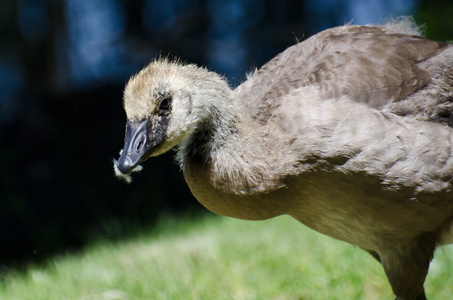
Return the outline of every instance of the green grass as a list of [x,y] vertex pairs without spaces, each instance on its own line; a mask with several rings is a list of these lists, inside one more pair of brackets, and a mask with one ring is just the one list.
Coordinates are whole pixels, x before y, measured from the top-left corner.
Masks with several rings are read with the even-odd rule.
[[[365,252],[348,244],[334,240],[312,231],[286,216],[267,221],[253,222],[208,215],[197,219],[164,219],[152,231],[127,241],[98,243],[76,254],[69,254],[50,259],[45,266],[32,266],[25,272],[10,272],[0,286],[0,300],[12,299],[83,299],[87,300],[112,299],[300,299],[394,299],[381,267]],[[433,299],[450,299],[453,294],[453,249],[447,247],[438,251],[426,284],[428,295]]]

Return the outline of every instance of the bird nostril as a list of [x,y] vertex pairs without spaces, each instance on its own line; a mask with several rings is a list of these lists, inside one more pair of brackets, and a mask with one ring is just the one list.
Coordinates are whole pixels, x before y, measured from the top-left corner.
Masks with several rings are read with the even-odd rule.
[[141,149],[144,143],[143,139],[141,139],[138,143],[136,149],[136,150],[138,153]]

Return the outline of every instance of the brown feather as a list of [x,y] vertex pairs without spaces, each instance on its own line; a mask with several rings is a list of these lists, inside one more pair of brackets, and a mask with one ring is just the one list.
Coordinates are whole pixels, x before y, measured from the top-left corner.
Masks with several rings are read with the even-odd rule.
[[[237,88],[237,95],[252,112],[253,117],[263,123],[270,119],[269,112],[274,111],[285,94],[304,86],[316,86],[321,89],[321,99],[331,99],[346,96],[355,101],[366,104],[373,108],[380,109],[413,95],[431,83],[432,74],[419,64],[439,54],[446,48],[453,48],[450,44],[434,41],[418,36],[399,34],[388,34],[384,28],[368,26],[344,26],[330,29],[289,48],[267,63],[242,85]],[[438,101],[450,102],[453,94],[451,91],[448,97]],[[390,112],[407,115],[409,111],[402,112],[400,108]],[[437,120],[436,116],[430,116],[430,120]],[[411,113],[415,115],[420,112],[416,110]]]

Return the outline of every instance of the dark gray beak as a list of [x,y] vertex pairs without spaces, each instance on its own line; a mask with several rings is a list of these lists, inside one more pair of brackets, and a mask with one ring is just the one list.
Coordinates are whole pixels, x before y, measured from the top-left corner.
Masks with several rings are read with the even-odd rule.
[[129,173],[142,162],[148,158],[150,150],[156,145],[156,141],[150,139],[149,130],[149,123],[148,119],[140,121],[127,121],[125,140],[124,147],[118,160],[117,167],[121,173],[125,174]]

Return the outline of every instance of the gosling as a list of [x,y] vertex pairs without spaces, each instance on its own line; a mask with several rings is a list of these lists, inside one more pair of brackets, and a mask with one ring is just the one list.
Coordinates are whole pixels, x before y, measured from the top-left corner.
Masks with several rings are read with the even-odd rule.
[[453,45],[429,40],[418,35],[413,24],[405,20],[381,26],[363,26],[347,25],[326,30],[285,50],[252,74],[237,88],[231,90],[225,78],[204,68],[165,59],[157,59],[130,79],[124,91],[124,106],[127,116],[125,144],[119,159],[115,164],[117,174],[126,178],[146,159],[177,148],[177,157],[190,190],[199,202],[214,213],[247,220],[260,220],[287,214],[320,233],[358,246],[367,251],[381,263],[394,293],[399,300],[425,299],[424,283],[435,248],[453,242],[453,127]]

